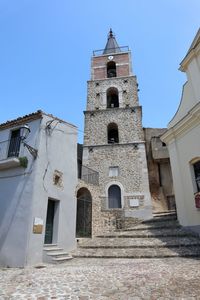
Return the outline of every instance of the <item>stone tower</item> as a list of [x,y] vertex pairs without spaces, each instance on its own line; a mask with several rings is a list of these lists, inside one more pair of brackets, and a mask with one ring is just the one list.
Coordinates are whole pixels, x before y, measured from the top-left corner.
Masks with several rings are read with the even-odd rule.
[[138,95],[138,86],[136,76],[132,75],[131,57],[131,53],[127,47],[119,47],[113,34],[112,30],[110,30],[107,43],[104,50],[98,50],[93,52],[91,64],[91,79],[88,83],[87,104],[87,108],[85,112],[85,122],[83,152],[83,165],[99,173],[99,186],[95,188],[88,186],[92,196],[92,230],[94,235],[99,233],[110,231],[121,225],[124,220],[130,220],[130,218],[143,219],[147,219],[152,217],[152,212],[149,188],[145,146],[142,124],[142,109],[139,104]]

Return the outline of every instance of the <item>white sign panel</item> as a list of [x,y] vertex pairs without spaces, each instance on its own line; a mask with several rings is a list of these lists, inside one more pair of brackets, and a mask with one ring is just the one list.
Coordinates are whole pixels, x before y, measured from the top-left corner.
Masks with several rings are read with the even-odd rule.
[[139,200],[137,199],[130,199],[130,207],[139,207]]
[[43,225],[43,220],[41,218],[35,217],[34,220],[34,225]]

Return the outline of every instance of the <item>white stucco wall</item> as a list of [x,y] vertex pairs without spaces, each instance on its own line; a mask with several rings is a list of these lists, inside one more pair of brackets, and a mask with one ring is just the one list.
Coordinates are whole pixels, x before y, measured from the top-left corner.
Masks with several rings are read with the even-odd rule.
[[[77,129],[75,126],[62,122],[47,115],[43,114],[42,119],[35,120],[28,123],[31,132],[26,141],[30,145],[38,150],[38,155],[35,160],[25,147],[21,146],[20,156],[26,156],[28,159],[28,166],[26,169],[19,167],[0,171],[0,265],[13,267],[18,266],[23,266],[42,262],[43,256],[43,249],[48,198],[55,200],[59,203],[57,211],[55,215],[54,238],[53,242],[66,250],[72,249],[75,245],[76,206],[75,189],[77,182]],[[41,218],[44,223],[42,234],[33,233],[33,222],[35,217]],[[53,182],[53,178],[55,170],[62,172],[63,187],[56,186]],[[10,132],[14,127],[0,131],[0,141],[9,139]],[[50,124],[50,129],[46,130],[47,124]]]
[[[35,178],[33,196],[33,203],[30,230],[28,250],[28,263],[32,264],[42,260],[42,252],[45,234],[45,226],[47,210],[48,199],[56,200],[58,204],[57,219],[54,223],[55,231],[53,242],[66,250],[72,250],[75,246],[76,213],[76,204],[75,189],[77,182],[77,158],[76,154],[77,148],[77,129],[73,126],[64,123],[60,123],[55,119],[51,124],[51,130],[47,131],[46,126],[51,119],[48,116],[44,116],[41,126],[41,131],[40,142],[38,150],[38,159],[36,163]],[[44,226],[42,234],[33,234],[32,229],[33,221],[35,217],[41,218],[44,222]],[[63,173],[63,187],[59,187],[53,184],[53,177],[55,169],[56,170]]]
[[[32,198],[33,184],[32,186],[35,163],[31,155],[23,145],[21,145],[19,156],[26,156],[28,159],[28,167],[25,169],[20,167],[2,170],[0,172],[0,265],[7,266],[24,266],[26,263],[28,232],[28,226],[31,213],[30,209],[33,196]],[[36,120],[29,123],[29,125],[31,132],[27,140],[30,145],[37,148],[38,142],[38,137],[40,122],[40,120]],[[10,130],[16,129],[19,127],[13,127],[0,132],[0,141],[5,141],[10,139]]]
[[190,163],[193,158],[200,157],[200,123],[199,125],[190,130],[189,133],[178,138],[174,141],[168,145],[169,152],[173,177],[175,195],[176,197],[176,202],[178,218],[181,225],[186,226],[193,226],[200,225],[200,210],[195,207],[194,192],[194,185],[192,169],[191,163]]
[[200,99],[200,48],[200,44],[199,44],[195,46],[195,47],[186,57],[181,64],[181,68],[180,69],[185,72],[187,79],[187,81],[183,87],[182,95],[179,107],[175,115],[169,123],[168,128],[172,127],[182,119],[185,115],[189,113],[189,112],[193,107],[199,103]]
[[[181,64],[181,70],[187,73],[187,81],[183,88],[183,90],[181,102],[177,112],[174,117],[170,122],[168,126],[168,131],[160,138],[167,143],[170,156],[176,202],[178,218],[181,225],[186,226],[200,233],[200,209],[196,208],[194,194],[196,191],[196,184],[194,178],[194,173],[191,161],[195,159],[200,159],[200,43],[193,42],[193,48],[188,53]],[[200,35],[199,31],[195,38],[195,42]]]

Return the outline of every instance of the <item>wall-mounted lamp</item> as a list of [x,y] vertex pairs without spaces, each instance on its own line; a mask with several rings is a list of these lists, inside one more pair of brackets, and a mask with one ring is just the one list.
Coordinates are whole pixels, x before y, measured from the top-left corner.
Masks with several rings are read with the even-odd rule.
[[20,136],[21,140],[25,140],[28,136],[30,132],[30,130],[29,126],[25,124],[26,125],[21,126],[20,129]]
[[31,146],[29,145],[25,142],[24,141],[28,136],[31,130],[30,129],[28,125],[26,124],[20,127],[20,134],[21,142],[23,143],[24,147],[26,147],[31,155],[35,158],[33,159],[36,159],[38,151],[39,150],[37,150]]

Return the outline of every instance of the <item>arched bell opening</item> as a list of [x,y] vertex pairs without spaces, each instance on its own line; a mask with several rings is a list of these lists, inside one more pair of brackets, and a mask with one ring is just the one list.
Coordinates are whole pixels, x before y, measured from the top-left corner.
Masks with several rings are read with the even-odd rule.
[[107,108],[112,108],[119,107],[119,97],[117,88],[109,88],[107,91]]
[[80,188],[77,193],[77,209],[76,228],[76,237],[91,237],[92,229],[92,198],[91,194],[88,189],[83,187],[84,188]]
[[116,69],[116,63],[113,61],[109,62],[107,64],[107,78],[117,77],[115,76],[117,76]]
[[115,143],[119,143],[118,127],[117,124],[113,123],[110,123],[107,128],[107,132],[108,142],[110,144]]

